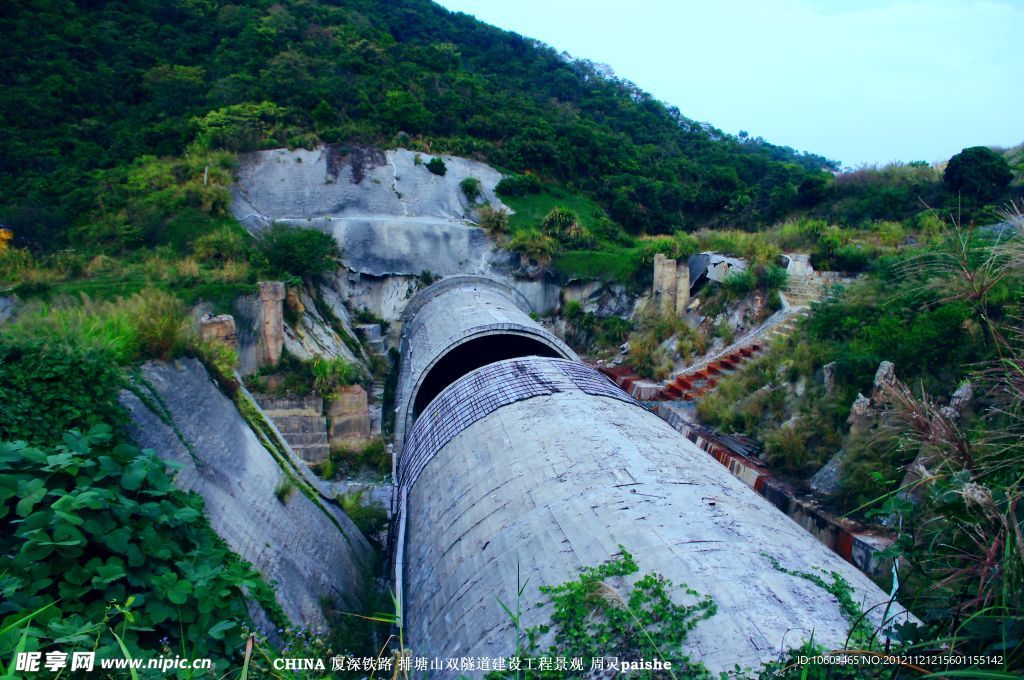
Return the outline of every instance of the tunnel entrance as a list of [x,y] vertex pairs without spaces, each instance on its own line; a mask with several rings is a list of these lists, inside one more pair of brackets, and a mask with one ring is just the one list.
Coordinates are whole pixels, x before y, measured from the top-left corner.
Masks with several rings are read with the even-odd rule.
[[413,415],[414,419],[448,386],[461,377],[480,367],[507,359],[530,356],[564,358],[556,349],[541,341],[527,336],[514,334],[493,334],[476,338],[457,346],[441,358],[429,371],[422,381],[413,405]]

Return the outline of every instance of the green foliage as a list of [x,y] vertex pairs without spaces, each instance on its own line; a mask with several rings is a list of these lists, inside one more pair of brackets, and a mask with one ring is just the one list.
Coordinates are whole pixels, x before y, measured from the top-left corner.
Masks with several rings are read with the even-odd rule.
[[295,486],[291,479],[285,477],[275,487],[274,492],[275,498],[282,504],[286,504],[293,494],[295,490]]
[[188,337],[188,329],[184,306],[181,300],[165,292],[153,289],[146,289],[128,298],[109,302],[97,302],[83,295],[79,301],[63,300],[52,303],[37,302],[26,307],[8,329],[9,336],[19,341],[58,343],[73,347],[104,352],[116,363],[124,364],[144,358],[167,359],[177,356],[185,349]]
[[381,505],[366,499],[367,486],[354,491],[338,497],[338,500],[346,515],[351,519],[364,535],[370,536],[379,532],[387,527],[388,517],[386,509]]
[[540,193],[542,189],[542,185],[535,175],[530,174],[526,175],[516,175],[503,177],[496,186],[496,192],[503,197],[515,196],[520,197],[530,194],[535,194]]
[[[602,565],[583,569],[578,579],[556,586],[541,586],[540,591],[547,596],[553,608],[550,623],[527,630],[526,653],[533,656],[594,658],[599,657],[616,657],[624,659],[658,659],[672,663],[673,677],[710,677],[703,665],[683,654],[682,647],[690,631],[701,621],[714,615],[717,609],[714,601],[683,585],[677,585],[657,574],[649,573],[639,578],[626,579],[640,570],[631,554],[620,545],[620,556]],[[540,650],[539,639],[550,630],[554,630],[554,640],[550,649]],[[564,678],[564,671],[537,671],[536,677]],[[691,600],[692,604],[676,604],[670,594],[679,591]]]
[[571,210],[556,205],[546,216],[540,227],[543,233],[556,239],[564,245],[573,248],[583,248],[591,244],[593,239],[588,229],[581,223],[579,215]]
[[442,158],[438,157],[434,157],[426,163],[426,168],[433,174],[440,176],[444,176],[448,170]]
[[[28,629],[28,650],[43,649],[58,642],[62,649],[96,650],[100,657],[109,658],[161,648],[161,637],[187,647],[190,656],[213,656],[223,671],[234,654],[239,626],[248,620],[244,591],[274,600],[256,572],[227,550],[203,519],[201,499],[176,490],[164,465],[153,453],[124,444],[113,445],[110,427],[97,425],[84,434],[74,430],[63,435],[63,443],[48,449],[33,448],[21,442],[0,442],[0,521],[7,526],[0,536],[0,570],[7,582],[0,614],[8,622],[45,604],[57,603],[36,615]],[[110,633],[116,626],[124,648]]]
[[62,432],[71,429],[87,430],[102,422],[117,423],[122,420],[121,410],[116,404],[117,392],[123,384],[123,376],[108,354],[95,348],[70,348],[36,340],[17,342],[0,336],[0,401],[3,405],[4,418],[0,418],[0,441],[24,440],[34,444],[50,444],[56,441]]
[[280,224],[276,224],[262,236],[258,244],[259,249],[268,262],[271,272],[280,276],[288,274],[300,277],[310,277],[325,273],[337,267],[338,245],[332,236],[316,229],[308,229]]
[[539,263],[548,263],[559,252],[560,248],[559,242],[554,238],[537,230],[530,230],[517,232],[510,240],[508,244],[509,249]]
[[198,141],[209,148],[224,149],[235,152],[251,151],[262,147],[264,143],[279,144],[280,140],[277,136],[281,120],[286,113],[285,109],[271,102],[265,101],[258,103],[245,103],[232,105],[211,111],[195,121],[198,129]]
[[341,386],[350,385],[357,381],[360,373],[355,366],[342,357],[326,357],[318,356],[313,360],[311,368],[313,379],[313,387],[316,392],[325,398],[329,398],[335,395]]
[[507,210],[494,208],[489,205],[482,205],[477,210],[480,226],[484,228],[492,238],[497,238],[506,233],[509,227],[509,215]]
[[391,457],[388,451],[386,440],[382,437],[376,437],[357,449],[351,449],[343,447],[332,447],[329,459],[324,469],[320,471],[322,477],[330,479],[345,475],[349,475],[368,472],[374,475],[388,475],[391,471]]
[[192,246],[193,253],[199,260],[207,262],[219,262],[239,260],[245,256],[247,243],[244,235],[237,229],[224,226],[216,229],[195,239]]
[[475,203],[477,199],[481,196],[481,185],[480,180],[474,177],[467,177],[459,183],[460,188],[470,203]]
[[963,194],[967,198],[984,204],[1000,197],[1013,178],[1013,173],[1006,159],[988,147],[977,146],[964,149],[950,159],[943,174],[943,181],[951,192]]
[[568,301],[561,312],[567,321],[566,338],[569,343],[587,352],[606,350],[617,347],[628,339],[632,326],[630,320],[616,316],[599,316],[591,312],[584,312],[579,302],[575,301]]

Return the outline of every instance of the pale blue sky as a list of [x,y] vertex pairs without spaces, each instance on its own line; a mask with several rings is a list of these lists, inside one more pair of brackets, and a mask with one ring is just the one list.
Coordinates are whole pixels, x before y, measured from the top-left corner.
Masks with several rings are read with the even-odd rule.
[[848,166],[893,161],[942,161],[969,145],[1014,146],[1024,140],[1024,0],[629,0],[438,0],[447,9],[469,13],[486,22],[540,40],[577,57],[607,64],[618,74],[680,109],[688,118],[708,122],[732,135],[744,130],[773,142],[828,156]]

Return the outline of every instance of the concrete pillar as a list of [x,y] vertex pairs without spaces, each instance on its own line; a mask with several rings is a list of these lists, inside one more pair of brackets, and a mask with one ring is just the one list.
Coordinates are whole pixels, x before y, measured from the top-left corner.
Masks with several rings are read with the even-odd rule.
[[684,259],[677,264],[676,271],[676,288],[675,311],[676,316],[681,316],[685,314],[689,305],[690,299],[690,284],[689,267]]
[[367,393],[360,385],[342,386],[331,401],[327,411],[330,445],[349,449],[360,448],[366,444],[370,437],[370,418]]
[[652,289],[654,302],[659,311],[670,314],[674,313],[676,308],[677,284],[676,261],[659,253],[655,255],[654,260],[653,284]]
[[286,296],[286,288],[284,282],[274,281],[258,282],[259,294],[262,305],[262,328],[263,356],[259,359],[262,365],[275,365],[280,359],[284,344],[283,302]]

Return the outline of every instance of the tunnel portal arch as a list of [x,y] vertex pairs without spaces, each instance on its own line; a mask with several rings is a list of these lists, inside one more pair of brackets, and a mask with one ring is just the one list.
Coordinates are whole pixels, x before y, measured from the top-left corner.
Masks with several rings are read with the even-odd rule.
[[501,282],[477,276],[457,276],[444,279],[419,292],[410,301],[402,315],[401,362],[398,385],[395,442],[399,453],[416,419],[425,407],[450,384],[475,369],[501,360],[531,356],[578,360],[576,353],[531,317],[532,307],[523,295]]

